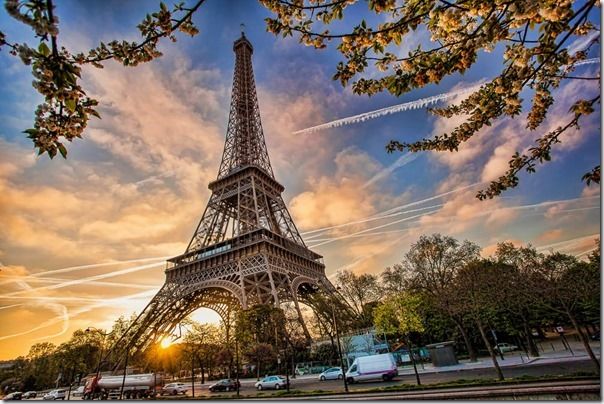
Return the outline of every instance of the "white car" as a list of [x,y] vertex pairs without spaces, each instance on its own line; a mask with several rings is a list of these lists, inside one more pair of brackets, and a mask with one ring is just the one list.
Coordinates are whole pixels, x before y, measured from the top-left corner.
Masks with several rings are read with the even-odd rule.
[[64,389],[55,389],[57,390],[53,390],[48,393],[44,395],[43,399],[46,400],[57,400],[62,399],[60,400],[65,400],[66,396],[66,390]]
[[321,381],[339,379],[343,379],[343,373],[341,368],[337,367],[327,369],[319,375],[319,380]]
[[278,390],[286,387],[287,383],[285,379],[280,376],[268,376],[261,380],[255,383],[255,387],[259,390],[268,389],[273,389]]
[[494,347],[495,351],[503,353],[508,352],[510,352],[518,349],[518,346],[512,344],[506,343],[499,343]]
[[188,389],[184,383],[178,382],[174,382],[176,383],[170,383],[165,385],[162,390],[162,394],[169,394],[173,395],[184,394],[188,391]]

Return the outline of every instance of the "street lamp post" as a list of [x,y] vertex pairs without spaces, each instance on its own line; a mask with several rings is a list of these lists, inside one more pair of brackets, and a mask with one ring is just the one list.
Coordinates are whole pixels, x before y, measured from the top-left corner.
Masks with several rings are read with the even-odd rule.
[[286,383],[286,387],[288,394],[290,391],[290,384],[289,373],[290,369],[288,369],[288,357],[287,342],[285,345],[284,355],[285,357],[285,365]]
[[342,354],[338,329],[335,314],[335,310],[333,304],[332,307],[332,319],[334,326],[334,331],[335,329],[337,343],[338,353],[342,370],[345,391],[348,392],[348,384],[346,376],[346,371],[344,366]]
[[195,398],[195,389],[194,384],[195,380],[194,365],[194,354],[192,351],[191,358],[191,368],[192,372],[191,377],[191,383],[192,397]]
[[236,368],[235,372],[236,376],[236,392],[238,398],[240,394],[239,368],[239,357],[238,350],[239,352],[238,345],[238,340],[237,333],[235,333],[235,348],[236,364]]

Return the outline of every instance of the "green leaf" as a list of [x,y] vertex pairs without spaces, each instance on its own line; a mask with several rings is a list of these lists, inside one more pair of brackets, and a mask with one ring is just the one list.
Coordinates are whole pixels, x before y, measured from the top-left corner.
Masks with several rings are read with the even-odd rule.
[[59,150],[60,153],[65,160],[67,155],[67,150],[63,144],[59,143],[57,146]]
[[76,108],[76,104],[75,100],[71,99],[66,99],[65,102],[65,104],[70,111],[73,112],[74,112]]
[[39,53],[46,57],[50,54],[50,50],[46,44],[45,42],[41,42],[39,45],[38,49]]

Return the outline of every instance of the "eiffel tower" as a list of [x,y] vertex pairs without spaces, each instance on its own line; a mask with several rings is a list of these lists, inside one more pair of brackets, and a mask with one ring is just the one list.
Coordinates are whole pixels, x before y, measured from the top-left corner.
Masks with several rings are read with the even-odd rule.
[[217,178],[208,185],[212,193],[202,217],[185,252],[168,260],[165,283],[113,349],[138,351],[170,334],[185,316],[202,307],[214,310],[226,321],[236,310],[245,309],[257,304],[272,304],[277,306],[285,302],[293,303],[305,334],[309,340],[310,335],[301,315],[299,303],[319,288],[333,295],[335,289],[326,277],[322,256],[308,249],[298,231],[281,196],[284,188],[274,177],[263,133],[252,67],[253,46],[242,32],[241,38],[234,42],[235,68],[229,119],[224,150]]

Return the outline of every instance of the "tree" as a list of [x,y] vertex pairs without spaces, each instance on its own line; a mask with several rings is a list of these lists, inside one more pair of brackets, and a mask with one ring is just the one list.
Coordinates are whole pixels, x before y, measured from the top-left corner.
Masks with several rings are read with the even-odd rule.
[[546,257],[542,265],[539,269],[539,274],[534,280],[543,286],[537,290],[543,294],[551,297],[553,304],[548,304],[548,300],[544,300],[550,309],[566,315],[576,330],[599,375],[600,369],[600,364],[589,343],[589,338],[581,328],[579,321],[581,313],[581,303],[587,300],[600,300],[600,273],[599,268],[595,269],[593,265],[584,262],[580,262],[573,256],[556,252]]
[[282,310],[269,304],[258,304],[246,310],[240,311],[237,316],[235,330],[236,337],[243,351],[243,355],[249,360],[256,364],[258,378],[260,375],[260,370],[262,366],[276,360],[276,350],[286,348],[285,323],[285,316]]
[[219,351],[223,341],[221,330],[216,325],[201,323],[190,321],[190,329],[184,337],[184,343],[189,346],[189,351],[192,357],[191,361],[195,358],[201,367],[202,385],[205,381],[205,372],[207,368],[209,374],[216,361],[216,353]]
[[57,347],[53,344],[48,342],[43,342],[32,345],[27,356],[28,363],[26,367],[26,374],[33,375],[35,378],[35,384],[37,389],[43,389],[55,386],[55,381],[59,375],[59,368],[54,356]]
[[[376,26],[372,26],[364,19],[355,21],[353,30],[335,34],[326,29],[333,22],[344,19],[347,8],[356,2],[346,0],[310,1],[260,0],[276,17],[266,19],[268,30],[276,35],[291,36],[296,33],[303,44],[320,49],[326,47],[328,41],[339,40],[338,50],[345,59],[337,65],[335,77],[344,87],[353,79],[353,93],[371,95],[385,91],[397,96],[433,83],[437,84],[446,76],[467,71],[477,61],[479,52],[490,52],[498,46],[505,47],[501,73],[483,85],[458,105],[430,110],[437,116],[465,115],[468,119],[452,131],[432,138],[410,143],[393,140],[387,146],[388,152],[410,150],[457,151],[460,145],[500,118],[514,118],[522,112],[521,92],[527,88],[532,94],[531,108],[527,116],[526,128],[533,132],[539,128],[554,100],[551,92],[565,80],[580,79],[599,80],[599,77],[577,77],[572,75],[575,66],[587,57],[588,52],[599,36],[592,37],[585,49],[577,51],[568,48],[575,36],[585,36],[599,29],[589,22],[590,13],[600,4],[598,0],[579,1],[513,0],[502,2],[486,2],[481,0],[419,1],[368,0],[369,11],[378,15]],[[599,94],[593,98],[574,100],[568,123],[538,137],[527,153],[512,155],[507,173],[476,194],[479,199],[491,198],[518,184],[520,171],[534,172],[537,165],[550,160],[552,149],[566,130],[579,127],[580,118],[593,112],[594,105],[601,100]],[[424,29],[430,34],[431,45],[427,50],[420,45],[406,55],[397,55],[396,50],[415,32]],[[600,183],[600,165],[583,177],[585,181]],[[366,72],[370,62],[382,73]]]
[[234,359],[234,353],[228,348],[223,348],[216,352],[215,352],[214,356],[217,366],[222,369],[229,379],[231,376],[231,369]]
[[504,380],[503,374],[496,357],[496,353],[488,339],[485,330],[489,322],[494,318],[499,306],[500,299],[506,299],[505,290],[500,289],[498,281],[501,272],[511,269],[503,264],[497,264],[487,260],[477,260],[468,263],[459,270],[455,279],[456,290],[461,300],[461,306],[474,321],[478,329],[492,360],[499,379]]
[[376,309],[374,313],[374,323],[378,332],[389,334],[397,334],[402,335],[405,342],[409,349],[410,356],[413,364],[416,377],[417,385],[421,384],[410,339],[410,334],[415,332],[419,333],[424,331],[424,327],[421,316],[418,311],[421,304],[421,298],[406,292],[400,292],[400,293],[388,296]]
[[507,291],[507,299],[500,301],[501,305],[513,316],[518,318],[523,328],[522,333],[525,339],[530,355],[535,357],[540,355],[532,337],[531,326],[543,319],[545,313],[541,312],[538,305],[534,301],[534,287],[540,287],[532,281],[534,270],[540,266],[544,257],[540,254],[530,245],[523,247],[515,247],[510,241],[497,244],[497,249],[493,257],[496,262],[507,265],[513,270],[505,272],[505,277],[500,276],[499,287]]
[[390,294],[399,293],[405,291],[406,287],[406,282],[405,275],[404,271],[401,271],[399,267],[395,265],[394,267],[388,267],[380,274],[381,280],[381,284],[384,289],[386,293]]
[[263,343],[257,343],[244,352],[245,357],[252,363],[255,363],[257,368],[257,378],[259,379],[262,372],[261,371],[264,367],[266,365],[275,361],[276,359],[276,354],[274,349],[271,344]]
[[104,61],[112,59],[126,66],[133,66],[150,61],[162,55],[157,48],[160,39],[164,37],[176,42],[176,32],[180,31],[193,36],[199,32],[192,22],[192,16],[205,0],[198,0],[190,7],[186,7],[184,2],[178,3],[170,11],[164,3],[160,3],[160,10],[147,16],[138,26],[142,38],[140,42],[119,41],[115,40],[107,43],[101,42],[97,47],[84,52],[73,53],[64,47],[59,47],[59,22],[54,13],[55,7],[52,0],[33,0],[29,1],[7,0],[4,5],[9,15],[32,28],[39,44],[33,45],[11,43],[4,33],[0,31],[0,51],[3,46],[10,47],[10,54],[18,56],[25,65],[31,65],[34,79],[33,86],[44,98],[44,102],[36,108],[34,126],[24,131],[32,141],[40,154],[47,153],[51,159],[59,152],[65,159],[67,152],[64,141],[72,141],[76,138],[80,138],[91,116],[100,117],[96,109],[98,101],[89,97],[78,82],[81,76],[81,66],[89,65],[102,69]]
[[429,236],[422,235],[416,243],[412,244],[403,261],[395,267],[406,281],[407,290],[423,296],[444,313],[455,323],[461,334],[472,362],[476,360],[476,354],[464,326],[463,311],[457,299],[457,293],[452,284],[458,271],[469,262],[479,258],[480,248],[474,243],[467,241],[460,243],[454,238],[437,234]]
[[378,301],[380,297],[380,289],[377,276],[370,274],[365,274],[357,275],[350,271],[345,270],[337,272],[335,284],[339,287],[338,291],[346,300],[356,316],[359,323],[358,327],[367,327],[371,325],[372,321],[372,304]]

